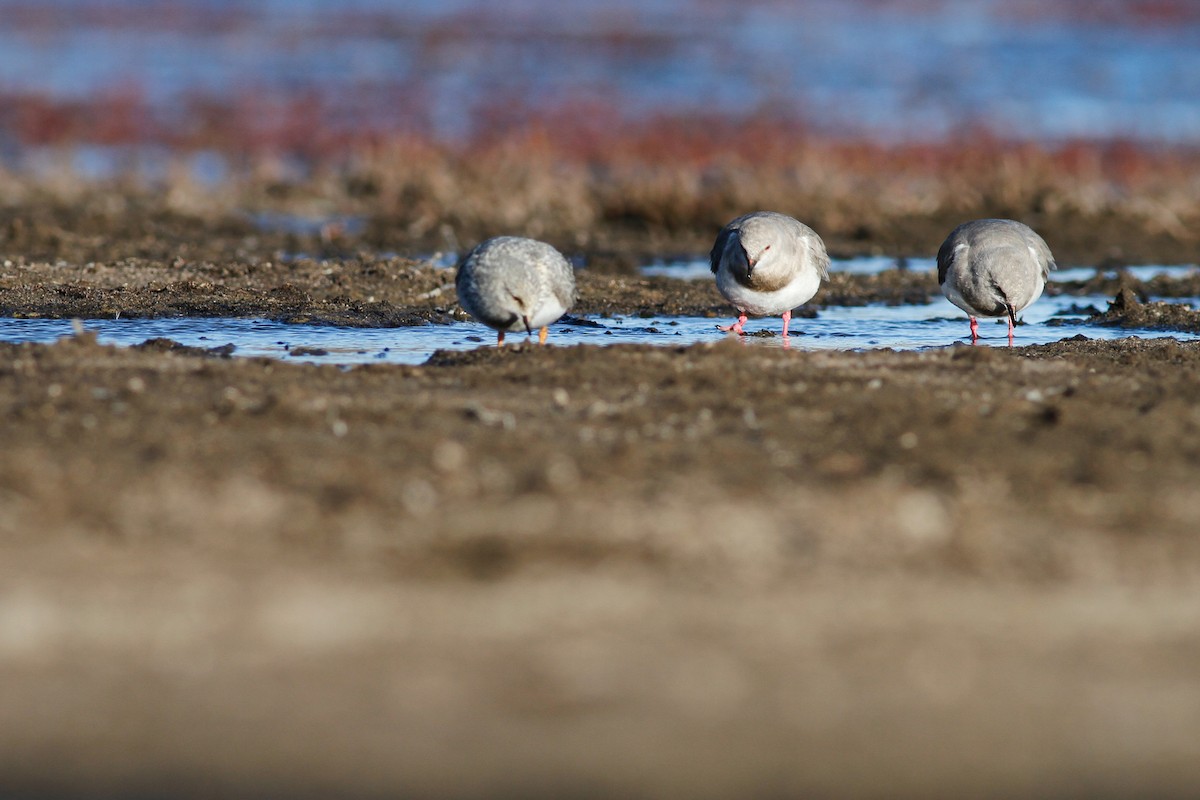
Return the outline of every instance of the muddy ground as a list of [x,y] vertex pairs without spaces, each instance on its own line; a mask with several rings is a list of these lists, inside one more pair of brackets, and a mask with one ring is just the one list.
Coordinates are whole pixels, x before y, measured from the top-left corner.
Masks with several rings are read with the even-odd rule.
[[[287,322],[369,327],[394,327],[447,323],[469,319],[456,303],[453,270],[410,258],[364,254],[354,258],[277,260],[255,257],[224,261],[129,259],[89,263],[0,261],[0,316],[70,318],[254,316]],[[577,273],[579,299],[571,310],[572,315],[676,315],[725,317],[732,311],[709,280],[686,280],[605,273],[584,268]],[[1114,307],[1094,310],[1097,323],[1197,331],[1197,313],[1178,303],[1166,308],[1147,302],[1150,298],[1200,298],[1200,271],[1140,280],[1121,270],[1099,272],[1088,280],[1050,283],[1046,294],[1111,296]],[[796,312],[808,316],[827,306],[858,306],[870,303],[900,304],[928,302],[941,294],[932,271],[896,268],[870,275],[834,273],[811,303]]]
[[[809,353],[723,339],[692,348],[524,346],[438,354],[425,366],[326,367],[216,356],[160,342],[121,351],[84,338],[0,349],[0,792],[57,796],[889,796],[1195,796],[1200,776],[1200,345],[1170,341],[1063,342],[1011,350],[955,346],[934,352]],[[224,260],[10,261],[0,271],[0,311],[9,316],[256,315],[320,322],[402,325],[455,318],[450,273],[405,260],[373,257],[285,263],[255,254]],[[583,273],[579,313],[728,313],[709,284]],[[894,272],[878,278],[839,278],[817,302],[917,301],[935,291],[928,275]],[[1137,295],[1160,294],[1123,277],[1103,289],[1119,298],[1110,314],[1147,313]]]

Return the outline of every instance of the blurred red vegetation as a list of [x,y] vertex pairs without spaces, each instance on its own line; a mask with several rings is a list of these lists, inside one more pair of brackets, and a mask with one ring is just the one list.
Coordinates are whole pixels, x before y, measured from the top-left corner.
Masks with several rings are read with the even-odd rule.
[[1101,178],[1131,186],[1152,176],[1200,162],[1200,147],[1154,145],[1130,140],[1074,140],[1050,144],[1009,140],[983,129],[967,129],[944,141],[883,142],[866,138],[846,138],[812,132],[802,121],[763,113],[743,118],[700,114],[626,118],[617,102],[595,97],[536,112],[513,97],[499,97],[479,111],[470,134],[449,143],[430,133],[420,90],[392,87],[387,101],[398,111],[396,124],[330,124],[348,107],[379,102],[378,92],[368,89],[330,99],[313,92],[284,97],[245,91],[229,102],[198,96],[186,99],[183,113],[163,115],[134,88],[122,88],[88,101],[56,101],[43,96],[0,92],[0,137],[20,147],[87,145],[116,146],[156,146],[183,153],[205,150],[219,152],[235,164],[281,154],[317,165],[334,164],[356,154],[378,150],[395,140],[423,140],[431,150],[460,156],[518,144],[524,151],[559,162],[597,166],[638,164],[694,168],[740,165],[787,167],[802,157],[819,157],[829,166],[856,173],[877,171],[927,173],[963,171],[975,166],[991,168],[1005,154],[1057,174]]
[[1017,0],[1002,5],[1002,11],[1005,15],[1024,20],[1043,20],[1048,18],[1075,23],[1101,23],[1145,27],[1157,27],[1195,24],[1200,21],[1200,4],[1192,0],[1056,0],[1050,3],[1043,0]]
[[257,15],[249,9],[233,6],[207,7],[199,4],[181,3],[174,0],[143,0],[138,3],[89,2],[77,3],[68,8],[34,0],[7,3],[4,8],[4,23],[6,27],[32,35],[57,33],[65,28],[86,29],[156,30],[197,34],[220,33],[239,29]]
[[[313,164],[329,164],[395,140],[424,139],[432,149],[462,155],[517,141],[530,151],[569,163],[670,165],[700,167],[738,163],[789,166],[802,157],[819,157],[851,171],[959,169],[1009,153],[1064,175],[1096,175],[1131,184],[1196,155],[1186,145],[1172,148],[1126,141],[1079,141],[1032,144],[1013,141],[985,129],[965,129],[942,141],[885,143],[861,137],[844,138],[808,127],[800,111],[784,101],[782,115],[766,111],[739,118],[698,112],[658,115],[626,112],[620,97],[603,95],[603,88],[531,100],[524,89],[494,89],[483,104],[463,109],[453,141],[444,140],[445,120],[435,124],[434,87],[413,77],[320,90],[256,88],[253,75],[229,95],[188,94],[152,101],[135,85],[119,86],[84,99],[64,99],[0,87],[0,143],[10,153],[28,147],[85,145],[155,147],[178,153],[215,150],[235,165],[281,154]],[[287,15],[258,8],[255,3],[81,0],[67,9],[34,0],[12,0],[4,5],[4,26],[33,38],[74,30],[166,31],[188,38],[235,34],[249,42],[290,50],[364,38],[410,51],[414,62],[435,64],[504,42],[508,45],[598,50],[614,63],[668,50],[686,41],[692,26],[712,27],[745,5],[739,0],[695,0],[678,3],[677,29],[641,21],[630,7],[590,7],[581,25],[570,5],[534,1],[514,7],[467,3],[458,11],[424,15],[417,7]],[[996,18],[1126,26],[1173,26],[1200,23],[1200,3],[1195,0],[1006,0],[987,9]],[[955,6],[954,0],[855,0],[861,11],[937,16]],[[806,12],[817,16],[845,12],[844,5],[832,4]],[[759,0],[759,6],[792,6],[784,0]]]

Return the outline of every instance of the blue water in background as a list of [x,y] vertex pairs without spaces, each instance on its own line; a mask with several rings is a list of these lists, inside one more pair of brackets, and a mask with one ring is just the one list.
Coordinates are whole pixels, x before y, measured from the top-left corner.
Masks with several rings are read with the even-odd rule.
[[319,94],[331,119],[344,125],[426,130],[447,138],[462,135],[489,110],[509,104],[550,107],[583,99],[609,101],[625,115],[699,111],[739,115],[760,111],[803,120],[817,130],[868,134],[884,138],[937,138],[974,124],[1026,139],[1127,137],[1146,141],[1200,141],[1200,19],[1194,4],[1177,0],[1164,5],[1182,10],[1179,19],[1100,13],[1134,6],[1122,0],[1092,4],[1054,0],[1035,4],[1005,0],[818,0],[802,3],[719,0],[517,0],[500,4],[482,0],[197,0],[0,0],[0,90],[80,99],[123,87],[170,111],[191,96],[231,97],[259,89],[282,98]]

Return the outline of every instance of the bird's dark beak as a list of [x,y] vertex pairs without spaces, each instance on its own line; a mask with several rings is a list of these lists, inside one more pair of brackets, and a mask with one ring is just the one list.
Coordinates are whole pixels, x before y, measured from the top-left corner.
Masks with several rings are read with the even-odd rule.
[[523,316],[522,320],[527,331],[527,334],[532,335],[532,329],[530,323],[530,318],[527,316]]

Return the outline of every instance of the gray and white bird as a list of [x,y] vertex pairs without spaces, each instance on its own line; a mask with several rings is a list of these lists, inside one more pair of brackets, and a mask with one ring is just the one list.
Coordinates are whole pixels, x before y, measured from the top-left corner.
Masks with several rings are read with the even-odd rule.
[[810,227],[782,213],[761,211],[744,215],[728,223],[719,234],[710,254],[710,264],[719,292],[738,309],[739,319],[730,326],[719,326],[720,330],[742,334],[748,316],[783,315],[783,337],[787,338],[792,309],[808,301],[816,294],[822,279],[828,279],[829,258],[822,240]]
[[955,228],[941,246],[937,255],[939,285],[946,298],[969,315],[972,343],[978,339],[977,316],[1008,317],[1008,338],[1011,346],[1017,314],[1041,296],[1051,269],[1057,268],[1050,249],[1039,235],[1023,223],[1005,219],[982,219],[964,223]]
[[504,344],[505,332],[525,330],[529,335],[537,328],[539,343],[545,343],[548,326],[561,318],[574,303],[576,288],[573,268],[560,252],[547,243],[522,237],[502,236],[489,239],[476,246],[459,262],[455,282],[460,305],[471,317],[498,331],[497,346]]

